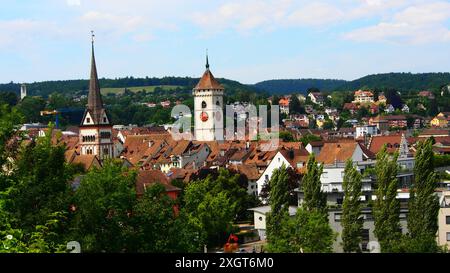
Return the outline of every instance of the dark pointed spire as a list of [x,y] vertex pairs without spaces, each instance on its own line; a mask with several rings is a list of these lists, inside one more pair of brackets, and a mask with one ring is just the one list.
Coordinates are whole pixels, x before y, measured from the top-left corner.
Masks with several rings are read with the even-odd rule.
[[103,107],[102,98],[101,98],[99,82],[97,72],[95,59],[94,48],[94,38],[95,36],[93,31],[91,31],[92,35],[92,46],[91,67],[90,82],[89,86],[88,103],[88,109],[92,110],[97,109],[102,109]]
[[209,66],[208,53],[208,48],[206,51],[206,69],[209,70]]

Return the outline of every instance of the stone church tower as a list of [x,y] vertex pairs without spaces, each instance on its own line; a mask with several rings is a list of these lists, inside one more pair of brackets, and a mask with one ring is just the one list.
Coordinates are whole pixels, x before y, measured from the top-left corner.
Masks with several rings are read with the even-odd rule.
[[224,106],[223,102],[224,88],[213,76],[209,68],[208,56],[206,56],[206,70],[198,83],[193,90],[194,102],[194,135],[196,140],[201,141],[210,141],[223,140],[223,131],[224,123],[223,112]]
[[91,69],[89,89],[88,102],[80,127],[80,137],[81,155],[96,155],[100,160],[113,157],[112,125],[111,125],[106,111],[103,106],[96,66],[94,52],[94,35],[92,35],[92,46]]

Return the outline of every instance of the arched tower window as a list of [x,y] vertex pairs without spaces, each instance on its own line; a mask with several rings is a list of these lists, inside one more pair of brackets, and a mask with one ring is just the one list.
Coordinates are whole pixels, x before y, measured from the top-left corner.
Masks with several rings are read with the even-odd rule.
[[206,108],[207,106],[206,102],[204,101],[202,101],[202,108]]

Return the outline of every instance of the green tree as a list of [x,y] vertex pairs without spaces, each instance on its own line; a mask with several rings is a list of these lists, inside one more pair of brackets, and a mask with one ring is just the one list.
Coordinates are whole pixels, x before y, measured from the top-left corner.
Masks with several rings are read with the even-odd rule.
[[414,249],[408,249],[408,252],[437,252],[437,244],[435,239],[435,235],[438,229],[438,221],[439,203],[435,191],[438,180],[437,175],[434,171],[434,153],[432,147],[432,143],[429,139],[424,142],[419,142],[415,158],[414,175],[415,179],[410,192],[408,222],[408,239],[414,241]]
[[18,99],[17,95],[13,92],[3,92],[2,94],[1,92],[0,103],[1,104],[6,104],[10,106],[13,106],[17,104],[18,103]]
[[315,135],[311,134],[307,134],[303,136],[302,136],[300,140],[305,147],[307,147],[305,146],[311,142],[317,141],[321,141],[322,140],[320,136]]
[[45,224],[41,225],[37,225],[30,233],[25,232],[21,229],[13,228],[9,227],[0,229],[0,253],[45,253],[66,252],[66,245],[60,241],[61,232],[60,230],[66,221],[64,213],[58,212],[51,214]]
[[44,110],[46,105],[46,101],[43,98],[39,97],[35,97],[27,96],[17,105],[17,109],[22,113],[25,118],[26,123],[27,122],[37,122],[42,121],[42,117],[40,115],[40,111]]
[[294,140],[294,138],[291,132],[287,131],[281,131],[279,134],[279,138],[283,140],[281,141],[288,142],[293,142]]
[[310,211],[306,210],[303,206],[297,209],[296,217],[289,221],[289,230],[291,235],[289,240],[290,242],[290,247],[292,252],[317,253],[328,253],[332,252],[332,247],[336,237],[336,235],[331,228],[328,221],[328,217],[322,212],[316,210]]
[[130,221],[131,213],[136,201],[135,183],[136,179],[136,173],[128,170],[123,167],[120,160],[113,160],[111,161],[106,161],[101,169],[93,169],[83,178],[75,194],[75,200],[76,210],[73,225],[72,239],[80,242],[83,251],[92,252],[98,252],[102,251],[113,252],[120,252],[132,249],[132,244],[130,247],[130,229],[133,230]]
[[175,217],[174,212],[174,201],[166,195],[164,186],[160,184],[155,184],[145,190],[144,196],[135,204],[133,211],[133,216],[130,223],[132,226],[130,236],[134,236],[136,238],[131,246],[133,249],[129,250],[140,252],[172,252],[171,239]]
[[266,218],[266,230],[268,245],[268,250],[271,252],[290,252],[289,237],[288,225],[289,221],[289,177],[284,163],[281,168],[274,170],[269,183],[270,189],[269,202],[271,209]]
[[317,210],[322,212],[326,212],[327,208],[327,198],[326,193],[322,192],[321,188],[321,184],[320,177],[323,171],[323,165],[319,165],[315,158],[314,154],[311,154],[308,159],[307,166],[307,171],[302,180],[302,189],[304,193],[304,199],[303,204],[304,208],[308,211]]
[[373,213],[375,225],[375,229],[374,232],[379,241],[382,252],[395,252],[402,237],[401,227],[399,221],[400,206],[399,201],[396,197],[397,195],[397,183],[398,185],[397,172],[398,168],[397,163],[398,153],[396,153],[391,157],[387,152],[386,146],[385,144],[377,155],[377,160],[375,165],[376,183],[376,199],[373,208]]
[[297,96],[298,95],[293,94],[291,97],[290,103],[289,106],[289,113],[292,114],[305,114],[305,110]]
[[201,227],[202,232],[197,236],[200,243],[214,246],[223,244],[229,233],[233,231],[233,221],[235,220],[240,209],[239,205],[240,201],[238,198],[242,189],[237,184],[238,175],[235,180],[233,176],[232,178],[227,170],[222,170],[222,175],[215,179],[210,175],[205,179],[197,180],[192,182],[186,187],[184,195],[184,208],[181,209],[187,214],[188,222],[195,223]]
[[[23,116],[18,112],[16,108],[12,108],[6,104],[0,105],[0,166],[4,168],[0,172],[0,191],[6,187],[5,181],[6,177],[5,171],[12,168],[5,165],[9,158],[14,158],[17,153],[18,141],[14,142],[11,142],[13,136],[18,134],[18,126],[23,120]],[[13,143],[17,146],[12,145]]]
[[362,206],[360,199],[362,193],[361,188],[362,188],[361,175],[355,168],[351,159],[349,159],[346,163],[344,174],[343,183],[344,196],[342,214],[342,244],[345,252],[361,252],[360,244],[362,240],[363,219],[361,214]]
[[27,231],[29,231],[37,225],[44,224],[50,214],[62,211],[66,211],[69,206],[71,189],[68,182],[71,177],[68,171],[68,166],[65,161],[65,146],[60,144],[52,145],[52,127],[50,127],[45,137],[38,138],[36,141],[22,147],[18,155],[15,164],[16,171],[13,180],[8,190],[8,201],[5,208],[20,222],[20,227]]

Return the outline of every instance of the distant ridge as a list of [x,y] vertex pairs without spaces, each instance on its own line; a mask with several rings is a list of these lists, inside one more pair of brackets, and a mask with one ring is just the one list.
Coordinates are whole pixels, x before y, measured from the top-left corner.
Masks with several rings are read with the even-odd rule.
[[314,87],[324,91],[344,91],[355,90],[363,88],[393,89],[403,92],[408,91],[417,91],[429,89],[438,89],[443,86],[450,84],[450,73],[445,72],[441,73],[389,73],[369,75],[352,81],[321,79],[300,79],[270,80],[257,83],[253,86],[261,90],[264,90],[272,94],[283,94],[295,92],[304,93],[310,88]]
[[295,92],[302,93],[306,93],[307,89],[315,87],[323,91],[331,91],[347,83],[348,82],[344,80],[326,79],[285,79],[287,80],[280,79],[275,80],[269,80],[260,82],[253,85],[258,89],[266,91],[273,94],[281,94]]
[[[328,92],[335,91],[352,91],[363,88],[376,89],[394,89],[401,92],[412,91],[431,90],[435,90],[439,89],[443,86],[450,84],[450,72],[442,72],[440,73],[389,73],[369,75],[352,81],[348,81],[335,79],[279,79],[262,81],[253,85],[248,85],[240,83],[236,81],[222,78],[218,79],[220,83],[224,85],[226,90],[234,92],[246,92],[250,93],[259,92],[274,94],[306,93],[309,88],[318,88],[319,90]],[[121,88],[145,86],[157,86],[166,85],[179,86],[184,89],[188,90],[193,88],[200,78],[182,77],[144,78],[124,77],[126,78],[108,79],[100,79],[100,86],[103,88]],[[88,80],[67,80],[63,81],[44,81],[27,84],[29,95],[38,95],[46,97],[52,93],[56,92],[68,95],[83,92],[87,93],[88,85]],[[19,94],[20,88],[20,83],[7,83],[5,84],[0,84],[0,92],[9,91]]]

